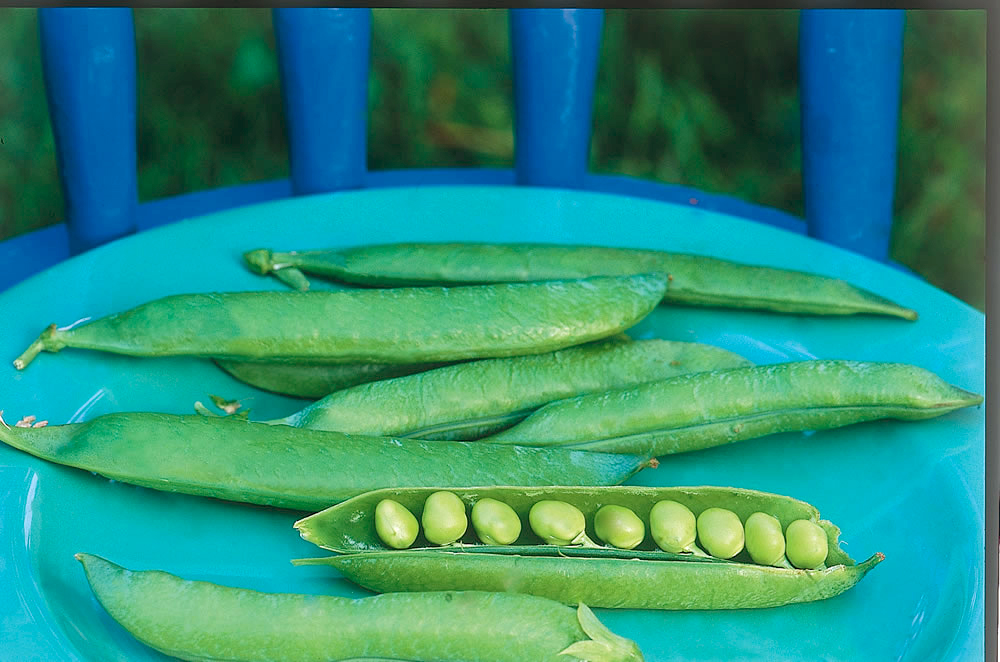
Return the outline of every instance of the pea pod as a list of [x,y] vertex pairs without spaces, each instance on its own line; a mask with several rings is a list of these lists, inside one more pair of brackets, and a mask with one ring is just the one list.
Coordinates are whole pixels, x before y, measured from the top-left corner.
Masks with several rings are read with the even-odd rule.
[[640,274],[629,276],[453,288],[409,288],[323,292],[241,292],[172,295],[114,315],[64,328],[48,327],[14,363],[21,370],[41,351],[56,352],[68,346],[136,356],[179,356],[279,360],[333,360],[347,362],[417,363],[541,353],[614,335],[635,324],[653,309],[667,287],[664,274]]
[[365,660],[433,660],[439,662],[507,662],[538,661],[641,662],[643,658],[637,644],[608,630],[585,605],[575,610],[544,598],[507,593],[465,592],[412,593],[353,599],[332,596],[261,592],[184,579],[159,570],[131,571],[95,555],[77,554],[93,592],[106,611],[138,640],[165,654],[187,660],[241,662],[295,662]]
[[149,413],[112,413],[82,423],[39,427],[10,427],[0,421],[0,441],[45,460],[98,473],[109,478],[150,488],[286,508],[314,510],[374,489],[391,486],[432,485],[458,481],[467,485],[518,481],[530,484],[618,484],[649,463],[639,456],[473,444],[451,444],[348,435],[247,422],[243,420]]
[[630,341],[622,336],[544,354],[466,362],[398,378],[373,382],[337,391],[295,413],[271,423],[357,434],[400,436],[430,439],[475,439],[513,425],[544,404],[583,393],[595,393],[690,372],[750,364],[746,359],[720,348],[702,344],[653,340]]
[[215,359],[216,365],[239,381],[262,390],[294,397],[317,400],[335,391],[365,383],[408,375],[447,365],[446,363],[398,364],[372,363],[345,363],[250,361]]
[[545,405],[514,427],[485,438],[489,442],[542,446],[559,445],[590,450],[643,453],[656,456],[692,451],[780,432],[829,429],[879,419],[921,420],[980,404],[983,397],[948,384],[927,370],[907,364],[814,360],[690,374],[600,394],[583,395]]
[[751,265],[698,255],[610,247],[534,244],[427,243],[401,243],[326,250],[291,252],[273,252],[262,248],[243,255],[251,270],[260,274],[298,273],[299,277],[288,285],[307,289],[308,283],[301,271],[349,283],[384,287],[439,284],[450,285],[499,282],[512,282],[661,271],[670,275],[670,285],[663,298],[666,303],[768,310],[776,312],[825,315],[876,314],[915,320],[917,312],[841,280],[798,271]]
[[300,561],[296,564],[328,564],[363,587],[382,592],[429,590],[505,590],[531,593],[569,604],[583,603],[602,607],[662,609],[729,609],[769,607],[828,598],[848,590],[885,557],[877,553],[859,565],[839,547],[839,528],[820,517],[814,506],[789,497],[752,490],[723,487],[516,487],[448,488],[467,503],[489,497],[506,503],[523,519],[536,501],[551,499],[570,503],[584,513],[590,527],[599,508],[609,504],[626,507],[647,523],[652,505],[664,500],[680,502],[697,515],[710,508],[724,508],[737,514],[743,522],[754,512],[767,512],[785,525],[803,518],[823,528],[829,541],[825,570],[804,570],[755,565],[745,550],[729,561],[661,552],[648,537],[632,551],[576,547],[572,556],[548,554],[524,553],[524,549],[543,550],[547,547],[527,531],[510,547],[481,547],[471,535],[464,537],[465,548],[433,548],[418,540],[415,547],[404,551],[389,550],[378,538],[371,523],[376,503],[388,497],[414,509],[436,488],[384,489],[361,495],[300,520],[295,525],[304,539],[341,555]]

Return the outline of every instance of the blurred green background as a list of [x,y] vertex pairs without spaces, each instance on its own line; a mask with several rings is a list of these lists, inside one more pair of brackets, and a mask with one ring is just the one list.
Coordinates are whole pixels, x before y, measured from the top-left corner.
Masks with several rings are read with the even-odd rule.
[[[590,169],[692,186],[803,215],[797,73],[797,10],[608,10],[606,14],[594,118]],[[287,150],[270,11],[263,9],[137,9],[139,194],[142,201],[203,189],[288,176]],[[898,172],[891,254],[935,284],[983,311],[985,302],[986,16],[985,11],[908,10],[905,27]],[[506,10],[378,9],[373,11],[372,74],[370,79],[369,168],[374,169],[434,166],[513,166],[511,67]],[[60,221],[62,208],[38,49],[37,19],[35,10],[0,7],[0,240]]]

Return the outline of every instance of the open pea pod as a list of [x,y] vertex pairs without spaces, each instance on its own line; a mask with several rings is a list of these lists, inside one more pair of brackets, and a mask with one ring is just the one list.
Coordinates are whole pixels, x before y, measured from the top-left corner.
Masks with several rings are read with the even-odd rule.
[[[753,490],[724,487],[517,487],[425,488],[383,489],[364,494],[305,518],[294,524],[304,539],[341,555],[297,560],[295,564],[328,564],[359,585],[380,592],[471,589],[530,593],[564,602],[611,608],[680,609],[733,609],[770,607],[833,597],[853,587],[885,557],[879,553],[858,564],[840,548],[838,526],[820,518],[817,508],[790,497]],[[820,526],[828,536],[826,567],[816,571],[755,565],[745,551],[727,561],[661,552],[648,536],[634,551],[582,547],[574,548],[547,546],[525,526],[519,538],[509,547],[480,545],[471,531],[455,546],[433,547],[420,536],[410,550],[392,550],[382,543],[375,529],[374,508],[382,499],[392,499],[419,515],[425,498],[441,488],[455,493],[469,506],[486,497],[507,503],[524,523],[533,504],[543,500],[557,500],[576,506],[586,517],[588,536],[594,537],[593,518],[602,505],[626,506],[647,523],[653,506],[664,499],[682,503],[696,515],[711,507],[730,509],[744,522],[754,512],[764,512],[780,520],[783,529],[794,520],[808,520]]]
[[589,277],[595,275],[621,275],[653,271],[670,274],[670,284],[662,300],[673,304],[767,310],[782,313],[826,315],[875,314],[916,320],[917,312],[838,279],[797,271],[739,263],[706,256],[627,248],[524,243],[500,244],[472,243],[401,243],[326,250],[277,252],[259,248],[244,255],[249,268],[259,274],[272,274],[295,289],[304,290],[310,286],[303,272],[358,285],[389,287],[420,285],[454,285]]

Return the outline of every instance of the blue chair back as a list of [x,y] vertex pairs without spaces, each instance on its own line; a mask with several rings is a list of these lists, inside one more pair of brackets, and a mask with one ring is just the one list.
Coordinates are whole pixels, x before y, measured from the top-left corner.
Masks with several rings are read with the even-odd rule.
[[0,288],[68,256],[147,227],[232,206],[292,196],[366,187],[412,184],[513,184],[607,191],[716,210],[802,232],[882,261],[887,261],[895,179],[903,20],[902,10],[802,10],[800,21],[800,61],[805,221],[774,209],[681,186],[587,173],[594,91],[604,10],[509,9],[515,85],[515,164],[513,169],[423,169],[369,173],[366,162],[367,95],[370,55],[371,9],[280,8],[272,11],[287,124],[291,178],[137,204],[135,33],[130,8],[44,8],[39,10],[43,67],[65,205],[66,225],[37,233],[20,244],[47,241],[44,259],[26,263],[25,253],[0,244],[0,255],[15,267]]

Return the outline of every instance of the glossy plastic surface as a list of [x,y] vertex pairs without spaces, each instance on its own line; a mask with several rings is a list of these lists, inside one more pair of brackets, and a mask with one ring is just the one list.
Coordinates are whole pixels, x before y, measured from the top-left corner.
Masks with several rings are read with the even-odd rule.
[[604,10],[596,9],[510,9],[510,23],[515,91],[515,166],[518,184],[566,187],[579,187],[588,166],[594,91]]
[[[21,374],[8,363],[47,325],[115,312],[170,293],[283,288],[280,283],[251,274],[240,262],[240,252],[259,247],[295,249],[405,240],[549,241],[632,246],[691,252],[839,276],[920,311],[917,323],[872,317],[824,318],[661,306],[633,330],[633,335],[714,343],[761,363],[816,357],[913,362],[959,386],[984,394],[984,317],[960,301],[894,269],[811,239],[707,211],[611,195],[527,187],[433,187],[371,190],[302,197],[233,210],[144,232],[78,256],[0,295],[7,316],[0,340],[0,404],[9,423],[31,413],[55,423],[92,418],[105,412],[149,410],[183,413],[211,393],[245,400],[255,418],[277,418],[301,407],[301,402],[259,392],[231,379],[208,362],[191,359],[137,359],[71,350],[41,356]],[[881,551],[888,558],[856,587],[831,600],[760,611],[730,612],[599,611],[610,628],[639,642],[649,662],[681,660],[971,660],[983,655],[984,406],[917,423],[887,421],[810,434],[784,434],[666,459],[630,482],[647,485],[728,485],[772,491],[805,500],[843,528],[844,547],[856,559]],[[367,593],[320,567],[292,567],[289,558],[318,555],[319,550],[299,539],[291,525],[301,514],[163,493],[113,482],[79,470],[54,466],[8,448],[0,448],[0,649],[5,659],[134,661],[166,659],[135,641],[105,615],[89,592],[73,552],[95,552],[132,568],[162,568],[180,575],[264,590],[361,595]]]
[[800,67],[803,175],[806,215],[810,235],[884,262],[888,256],[897,166],[896,155],[900,101],[900,85],[904,10],[875,10],[819,9],[800,12]]
[[138,199],[136,162],[136,64],[134,28],[131,8],[107,8],[51,7],[39,9],[40,44],[49,111],[57,153],[60,178],[69,228],[70,250],[77,253],[135,231]]
[[294,193],[299,195],[362,187],[364,181],[366,166],[369,64],[371,32],[371,9],[279,8],[272,12],[288,136],[291,178]]

